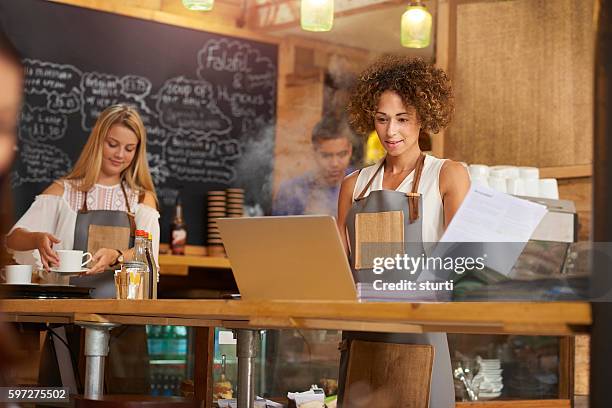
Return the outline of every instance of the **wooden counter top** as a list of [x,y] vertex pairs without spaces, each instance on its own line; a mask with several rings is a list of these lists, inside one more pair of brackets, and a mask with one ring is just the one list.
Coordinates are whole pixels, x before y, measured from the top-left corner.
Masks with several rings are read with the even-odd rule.
[[127,324],[169,324],[193,326],[220,326],[227,327],[331,329],[400,332],[443,331],[461,333],[497,333],[563,335],[587,332],[591,321],[591,309],[589,303],[577,302],[488,302],[422,303],[374,303],[309,301],[181,300],[1,300],[0,309],[5,313],[4,320],[15,321],[55,321],[59,322],[86,321],[106,321]]

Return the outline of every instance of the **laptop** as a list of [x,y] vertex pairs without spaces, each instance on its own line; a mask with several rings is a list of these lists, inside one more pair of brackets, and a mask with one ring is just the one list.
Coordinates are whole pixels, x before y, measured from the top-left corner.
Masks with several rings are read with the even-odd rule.
[[248,300],[357,300],[357,293],[350,266],[341,241],[334,218],[330,216],[271,216],[267,217],[223,218],[217,220],[225,248],[230,261],[233,273],[242,298]]

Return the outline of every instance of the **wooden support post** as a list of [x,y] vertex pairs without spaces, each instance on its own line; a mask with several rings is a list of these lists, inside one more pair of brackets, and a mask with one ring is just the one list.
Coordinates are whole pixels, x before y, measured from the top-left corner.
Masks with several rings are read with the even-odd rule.
[[212,408],[213,365],[214,353],[214,327],[195,327],[195,356],[194,379],[194,391],[196,400],[204,400],[204,408]]

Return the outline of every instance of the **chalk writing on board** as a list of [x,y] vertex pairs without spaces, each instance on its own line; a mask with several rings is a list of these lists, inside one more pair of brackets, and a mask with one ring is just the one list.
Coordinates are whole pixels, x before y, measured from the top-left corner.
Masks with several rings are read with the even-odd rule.
[[258,134],[261,129],[273,125],[275,104],[276,70],[274,63],[249,44],[230,39],[208,40],[198,52],[197,78],[178,76],[167,79],[156,90],[150,79],[133,73],[118,75],[94,71],[87,72],[73,65],[30,59],[25,60],[27,102],[24,106],[19,134],[24,146],[21,157],[24,164],[13,179],[15,183],[51,181],[69,171],[71,162],[62,148],[70,122],[76,120],[85,133],[81,138],[88,135],[102,111],[111,104],[122,103],[133,105],[138,109],[147,132],[148,153],[147,157],[154,182],[161,187],[171,179],[188,182],[202,182],[233,183],[237,176],[236,166],[243,153],[244,145],[238,142],[240,135],[252,136]]
[[82,73],[76,67],[66,64],[60,64],[32,59],[24,59],[26,78],[24,85],[25,92],[34,94],[39,93],[47,94],[53,92],[57,94],[69,94],[78,91]]
[[236,175],[232,165],[233,161],[239,158],[241,154],[239,144],[233,140],[222,140],[217,137],[202,138],[191,135],[174,135],[166,147],[166,160],[173,176],[179,180],[192,181],[197,179],[210,181],[221,180],[227,183],[234,181]]
[[29,104],[24,104],[22,111],[19,131],[21,139],[43,142],[49,140],[57,140],[64,137],[67,127],[67,119],[65,115],[59,113],[55,113],[45,109],[34,110]]
[[176,77],[166,81],[158,93],[156,107],[159,114],[160,123],[165,127],[176,132],[197,134],[203,136],[228,134],[232,128],[231,120],[220,110],[215,101],[212,86],[209,82],[202,80],[193,80],[182,77]]
[[204,46],[198,53],[198,77],[204,80],[220,73],[229,73],[233,76],[229,84],[219,84],[216,89],[217,100],[227,102],[230,107],[233,116],[242,117],[253,117],[261,110],[261,106],[265,105],[270,119],[274,116],[275,104],[276,72],[275,66],[269,58],[262,56],[258,50],[247,43],[226,39],[214,39],[206,42]]
[[15,187],[28,182],[50,182],[64,176],[71,169],[72,165],[70,158],[61,150],[53,146],[22,140],[20,152],[20,159],[23,166],[23,170],[17,170],[12,177],[12,186]]

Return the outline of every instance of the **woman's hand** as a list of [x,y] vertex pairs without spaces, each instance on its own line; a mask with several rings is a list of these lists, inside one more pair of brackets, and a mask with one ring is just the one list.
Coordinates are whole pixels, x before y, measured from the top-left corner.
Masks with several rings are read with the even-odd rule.
[[103,272],[111,265],[115,263],[119,255],[118,251],[114,249],[105,248],[101,248],[94,254],[91,262],[93,265],[87,272],[87,274],[95,274]]
[[45,270],[49,271],[52,266],[59,266],[59,257],[57,253],[53,250],[53,244],[57,244],[62,241],[57,238],[49,233],[39,232],[34,233],[34,237],[36,248],[39,252],[42,264]]

